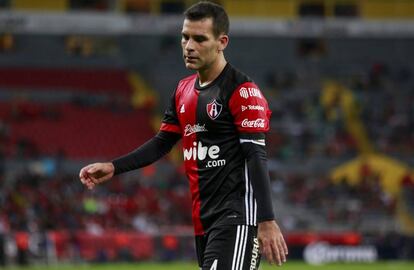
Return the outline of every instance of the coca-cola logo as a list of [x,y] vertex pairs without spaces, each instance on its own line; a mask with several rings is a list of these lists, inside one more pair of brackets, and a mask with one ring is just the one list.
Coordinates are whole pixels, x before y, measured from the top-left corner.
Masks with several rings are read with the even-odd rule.
[[241,124],[242,127],[253,128],[265,128],[265,123],[266,123],[264,119],[260,118],[253,120],[244,119]]

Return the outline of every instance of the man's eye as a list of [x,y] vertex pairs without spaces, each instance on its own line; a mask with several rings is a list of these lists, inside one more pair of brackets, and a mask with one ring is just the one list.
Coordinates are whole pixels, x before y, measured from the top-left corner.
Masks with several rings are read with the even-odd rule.
[[195,37],[194,40],[199,43],[200,43],[206,40],[204,37]]

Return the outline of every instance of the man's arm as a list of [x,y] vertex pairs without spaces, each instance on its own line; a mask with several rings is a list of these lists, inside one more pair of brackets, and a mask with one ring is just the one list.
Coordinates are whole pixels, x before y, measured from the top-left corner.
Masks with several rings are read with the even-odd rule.
[[94,188],[97,184],[107,181],[115,175],[119,174],[146,166],[156,161],[169,152],[176,143],[181,137],[181,135],[177,133],[165,131],[160,131],[158,134],[135,150],[110,162],[95,163],[88,165],[81,169],[79,175],[81,182],[87,186],[90,189]]
[[247,81],[237,87],[232,93],[228,103],[231,112],[234,118],[234,124],[239,132],[241,147],[247,163],[248,176],[252,186],[257,205],[258,237],[261,253],[264,254],[270,263],[275,263],[279,265],[286,261],[287,247],[280,229],[275,220],[272,205],[270,183],[267,165],[267,160],[265,148],[265,133],[269,131],[270,127],[270,119],[271,113],[267,101],[255,83]]
[[252,184],[255,197],[258,205],[257,214],[257,220],[258,222],[274,220],[274,216],[272,204],[270,181],[268,171],[267,162],[264,134],[241,134],[242,139],[240,140],[242,149],[247,163],[247,167],[249,174],[249,178]]
[[248,135],[241,135],[241,146],[247,162],[247,166],[257,204],[258,238],[262,254],[264,254],[271,264],[274,263],[280,265],[286,261],[286,256],[288,252],[287,246],[280,229],[275,220],[272,204],[270,181],[268,171],[264,135],[254,134]]
[[181,137],[181,135],[177,133],[164,131],[159,131],[154,137],[135,150],[121,157],[114,159],[112,162],[115,168],[114,175],[117,175],[126,172],[144,167],[156,161],[169,152],[172,148],[178,141]]

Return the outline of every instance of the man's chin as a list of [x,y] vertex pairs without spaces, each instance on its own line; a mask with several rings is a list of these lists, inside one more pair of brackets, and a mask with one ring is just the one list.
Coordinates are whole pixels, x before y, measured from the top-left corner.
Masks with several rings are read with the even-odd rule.
[[192,70],[198,70],[198,68],[195,64],[187,63],[185,65],[187,69]]

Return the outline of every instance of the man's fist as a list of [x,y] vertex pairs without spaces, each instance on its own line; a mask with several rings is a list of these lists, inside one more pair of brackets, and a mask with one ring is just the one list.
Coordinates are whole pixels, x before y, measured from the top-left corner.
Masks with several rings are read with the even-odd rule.
[[93,189],[96,185],[101,183],[107,181],[113,177],[115,169],[114,168],[113,164],[110,162],[107,162],[103,163],[94,163],[86,166],[81,169],[79,175],[80,181],[90,189]]

